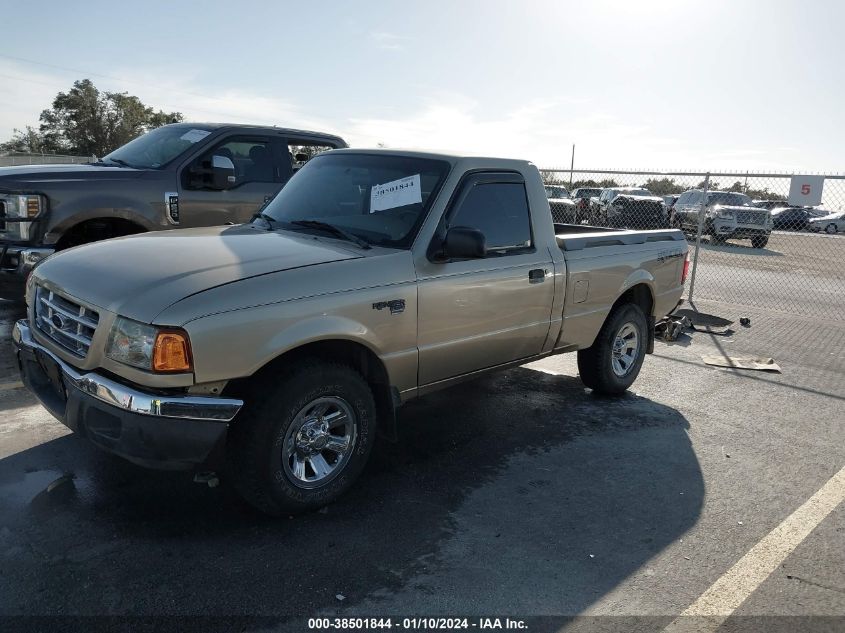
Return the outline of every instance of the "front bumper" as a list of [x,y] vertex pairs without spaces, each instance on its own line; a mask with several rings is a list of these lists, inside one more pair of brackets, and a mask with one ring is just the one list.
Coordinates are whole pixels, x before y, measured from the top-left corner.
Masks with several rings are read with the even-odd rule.
[[160,469],[189,469],[201,464],[214,465],[222,454],[228,427],[243,405],[241,400],[224,398],[151,393],[134,388],[93,372],[83,373],[64,362],[34,340],[27,321],[17,321],[12,333],[22,380],[52,415],[73,431],[85,436],[99,447],[140,465]]
[[6,244],[0,244],[0,299],[7,299],[17,301],[23,300],[26,280],[35,265],[55,252],[53,248],[36,248]]
[[734,222],[717,220],[708,220],[708,229],[707,233],[727,237],[735,237],[737,238],[770,235],[772,229],[770,226],[750,225],[740,225]]

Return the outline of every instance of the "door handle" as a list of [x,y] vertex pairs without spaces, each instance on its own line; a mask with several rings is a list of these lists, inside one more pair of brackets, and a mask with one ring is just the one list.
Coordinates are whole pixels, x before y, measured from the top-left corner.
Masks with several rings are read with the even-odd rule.
[[533,269],[529,271],[529,283],[539,283],[545,280],[546,270],[537,268],[539,269]]

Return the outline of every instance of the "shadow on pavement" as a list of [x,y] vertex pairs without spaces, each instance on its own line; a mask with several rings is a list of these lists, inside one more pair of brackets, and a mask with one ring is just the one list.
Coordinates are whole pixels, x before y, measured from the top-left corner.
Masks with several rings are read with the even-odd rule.
[[[0,460],[0,603],[5,614],[174,614],[302,616],[347,609],[375,596],[382,602],[419,587],[424,576],[443,574],[443,585],[419,589],[442,594],[431,605],[458,600],[466,614],[496,587],[509,593],[511,612],[534,612],[539,602],[553,613],[580,613],[694,525],[703,504],[704,485],[687,433],[688,423],[678,411],[633,394],[617,399],[601,399],[584,390],[578,379],[519,368],[420,399],[403,409],[400,443],[380,445],[360,482],[343,499],[321,512],[293,518],[268,519],[245,507],[225,484],[215,490],[192,483],[190,474],[147,471],[100,452],[76,436],[62,437]],[[454,575],[456,569],[480,567],[481,577]]]

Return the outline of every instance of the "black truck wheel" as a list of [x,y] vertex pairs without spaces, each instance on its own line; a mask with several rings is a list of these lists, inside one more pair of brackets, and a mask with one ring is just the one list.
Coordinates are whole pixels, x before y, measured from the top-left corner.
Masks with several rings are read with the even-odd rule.
[[769,238],[766,234],[761,236],[754,236],[751,240],[753,248],[758,249],[765,248],[768,243]]
[[634,304],[624,304],[614,309],[608,316],[592,346],[578,351],[577,359],[580,376],[583,383],[598,393],[609,394],[620,394],[630,387],[638,375],[644,359],[648,340],[647,333],[647,321],[640,307]]
[[364,378],[349,366],[314,360],[297,364],[282,374],[267,375],[254,385],[242,411],[229,432],[227,455],[235,487],[244,499],[262,512],[273,515],[308,511],[329,503],[341,496],[356,480],[369,458],[375,437],[376,409],[372,392]]

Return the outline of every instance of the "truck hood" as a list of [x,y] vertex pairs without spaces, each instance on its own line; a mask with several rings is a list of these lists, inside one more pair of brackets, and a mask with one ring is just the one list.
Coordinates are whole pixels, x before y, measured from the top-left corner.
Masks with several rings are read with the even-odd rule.
[[360,257],[340,244],[318,239],[311,235],[282,232],[269,232],[251,225],[241,225],[149,233],[85,245],[51,256],[34,270],[35,281],[106,310],[149,324],[168,306],[199,292],[256,276],[298,268]]
[[32,165],[9,167],[0,167],[0,190],[15,192],[41,192],[53,186],[71,181],[83,181],[135,179],[148,171],[122,167],[111,167],[87,164],[63,164],[61,165]]

